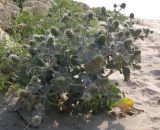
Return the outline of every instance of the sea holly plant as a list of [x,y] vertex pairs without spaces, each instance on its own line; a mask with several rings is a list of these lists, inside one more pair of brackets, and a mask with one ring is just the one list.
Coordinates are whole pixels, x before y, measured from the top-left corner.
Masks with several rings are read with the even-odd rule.
[[[20,101],[27,105],[28,110],[33,111],[32,118],[32,122],[33,126],[39,126],[45,114],[48,104],[54,106],[60,110],[70,113],[75,113],[81,116],[88,117],[88,116],[103,110],[111,110],[112,104],[122,98],[120,90],[109,79],[109,75],[117,71],[124,75],[124,80],[127,81],[130,79],[130,68],[140,69],[141,51],[134,45],[134,41],[144,36],[148,36],[149,32],[145,29],[135,29],[132,22],[134,15],[130,14],[129,22],[120,23],[117,19],[116,15],[112,17],[107,16],[104,7],[101,9],[104,19],[104,24],[95,26],[91,25],[91,20],[97,21],[94,14],[95,13],[89,10],[83,15],[77,15],[78,19],[81,19],[80,26],[78,25],[69,24],[74,16],[72,13],[63,15],[60,22],[65,23],[64,26],[59,27],[53,26],[43,35],[39,35],[35,34],[27,44],[22,46],[23,50],[28,52],[25,56],[20,54],[19,55],[11,54],[8,57],[8,62],[12,65],[15,70],[15,78],[24,88],[19,90]],[[125,8],[125,3],[120,5],[120,10]]]

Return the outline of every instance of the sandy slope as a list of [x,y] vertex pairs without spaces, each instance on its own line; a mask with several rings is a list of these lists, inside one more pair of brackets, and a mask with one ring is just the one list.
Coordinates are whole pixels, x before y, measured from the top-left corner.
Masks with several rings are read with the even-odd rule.
[[[156,32],[149,38],[144,41],[138,40],[135,44],[140,47],[142,51],[142,62],[141,64],[143,68],[139,71],[132,71],[132,78],[131,82],[127,83],[122,82],[122,76],[120,76],[117,72],[116,76],[120,78],[117,80],[119,80],[121,88],[125,93],[126,96],[132,98],[135,102],[135,106],[144,110],[144,112],[134,117],[129,117],[122,119],[119,120],[120,125],[121,124],[127,129],[139,130],[160,129],[160,53],[157,52],[159,51],[155,51],[151,48],[148,46],[155,46],[159,45],[160,47],[160,21],[144,20],[144,25],[138,27],[140,27],[147,26]],[[114,78],[115,74],[110,77],[110,78]],[[138,83],[139,85],[136,84]]]
[[[119,120],[120,123],[127,129],[137,129],[142,130],[142,129],[146,130],[151,129],[160,129],[160,78],[160,54],[147,46],[156,45],[160,45],[160,21],[145,20],[143,25],[150,27],[155,32],[152,37],[145,40],[146,41],[137,40],[136,45],[140,47],[142,51],[142,62],[141,64],[143,68],[139,71],[132,71],[132,80],[131,82],[127,84],[121,81],[122,76],[117,76],[120,74],[116,74],[117,77],[119,77],[119,81],[120,82],[121,89],[125,92],[126,96],[131,98],[135,101],[135,105],[139,108],[143,109],[144,111],[145,112],[134,117],[130,117]],[[139,86],[134,82],[136,82],[141,86]],[[114,74],[111,78],[115,76]]]
[[[132,79],[130,82],[126,83],[123,82],[123,76],[117,72],[109,77],[113,80],[115,76],[120,85],[120,89],[124,92],[126,96],[133,99],[135,103],[135,107],[139,108],[144,110],[144,112],[140,114],[133,116],[126,116],[125,118],[121,118],[113,119],[107,116],[106,114],[102,113],[93,117],[93,118],[90,122],[86,123],[80,121],[74,117],[70,117],[64,114],[53,112],[48,114],[49,120],[45,119],[44,123],[41,126],[39,130],[160,130],[160,53],[159,53],[148,46],[155,45],[160,45],[160,21],[144,20],[144,25],[140,26],[147,26],[156,32],[149,38],[144,41],[138,40],[135,45],[139,46],[142,50],[142,62],[141,64],[143,67],[141,71],[132,71]],[[23,130],[24,126],[23,124],[16,115],[16,114],[7,110],[5,102],[2,102],[2,97],[0,94],[0,130]],[[28,129],[31,130],[33,129]]]

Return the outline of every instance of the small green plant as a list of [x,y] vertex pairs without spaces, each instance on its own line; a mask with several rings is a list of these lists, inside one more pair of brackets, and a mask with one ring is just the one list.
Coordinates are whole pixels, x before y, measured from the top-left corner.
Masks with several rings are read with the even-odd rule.
[[6,76],[1,72],[2,70],[1,71],[3,64],[4,60],[3,60],[5,56],[5,48],[3,42],[1,42],[0,45],[0,92],[4,90],[5,88]]
[[0,72],[0,92],[4,91],[6,87],[5,84],[6,80],[6,76],[4,75]]
[[5,58],[7,50],[6,46],[6,42],[5,38],[2,37],[0,44],[0,92],[5,91],[7,88],[6,84],[8,79],[8,75],[7,75],[3,72],[8,71],[5,67],[4,69],[6,63],[5,62]]

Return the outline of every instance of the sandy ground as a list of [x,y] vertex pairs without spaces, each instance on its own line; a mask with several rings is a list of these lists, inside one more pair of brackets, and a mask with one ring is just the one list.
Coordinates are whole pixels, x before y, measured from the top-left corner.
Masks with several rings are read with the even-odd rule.
[[[113,80],[116,75],[116,80],[119,84],[120,89],[124,92],[126,96],[134,100],[136,108],[144,109],[144,112],[134,116],[127,116],[123,118],[113,118],[109,117],[104,113],[99,114],[93,117],[92,120],[87,123],[81,121],[74,117],[70,117],[64,114],[55,112],[49,113],[47,117],[38,130],[160,130],[160,52],[156,51],[149,47],[150,46],[160,45],[160,21],[152,20],[144,20],[143,25],[137,25],[140,26],[146,26],[150,28],[154,31],[154,34],[149,38],[144,41],[138,40],[135,45],[139,46],[142,50],[142,62],[141,64],[143,68],[139,71],[132,70],[132,74],[131,81],[127,83],[123,82],[123,76],[117,72],[109,77]],[[8,108],[12,108],[5,99],[3,95],[0,95],[0,130],[23,130],[24,126],[23,122],[19,119],[17,115]],[[30,128],[27,130],[35,130]],[[9,98],[12,99],[12,97]]]

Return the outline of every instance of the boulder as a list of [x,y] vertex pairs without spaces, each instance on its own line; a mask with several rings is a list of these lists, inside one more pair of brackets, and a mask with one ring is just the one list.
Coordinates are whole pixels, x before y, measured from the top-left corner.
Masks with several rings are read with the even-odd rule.
[[1,0],[0,3],[0,28],[3,28],[1,29],[6,30],[10,28],[13,24],[17,16],[20,12],[20,10],[18,6],[13,2],[10,0]]
[[12,48],[14,45],[15,44],[13,39],[5,32],[0,28],[0,44],[5,44],[3,45],[7,48]]
[[48,13],[48,11],[52,6],[54,1],[52,0],[28,0],[24,1],[22,5],[23,7],[23,11],[29,11],[34,14],[35,14],[35,15]]
[[[17,16],[18,15],[20,14],[21,9],[17,3],[12,1],[13,0],[0,0],[0,28],[6,31],[10,28],[11,28],[14,23]],[[22,11],[28,11],[36,15],[41,14],[49,13],[48,12],[48,10],[52,7],[54,0],[25,0],[22,4]]]

